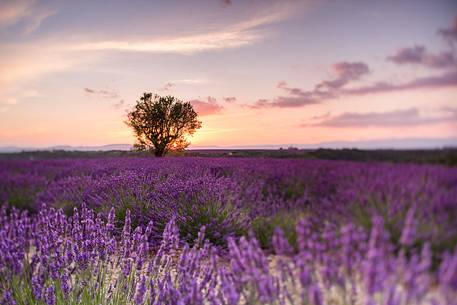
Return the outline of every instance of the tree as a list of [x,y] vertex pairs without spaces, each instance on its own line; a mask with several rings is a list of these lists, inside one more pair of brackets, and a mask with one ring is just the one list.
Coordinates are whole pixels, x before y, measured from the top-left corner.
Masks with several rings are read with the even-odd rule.
[[201,128],[201,122],[198,120],[197,115],[190,102],[184,102],[172,96],[160,96],[156,94],[148,93],[144,93],[133,108],[128,114],[127,125],[133,128],[136,138],[135,148],[139,150],[145,150],[154,152],[155,156],[160,157],[167,153],[170,150],[183,150],[190,144],[185,137],[194,134],[197,129]]

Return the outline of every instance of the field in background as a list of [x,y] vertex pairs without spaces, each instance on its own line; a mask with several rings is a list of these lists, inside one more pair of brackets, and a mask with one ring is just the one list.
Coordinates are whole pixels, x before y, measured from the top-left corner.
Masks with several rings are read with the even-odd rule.
[[[451,166],[457,165],[457,148],[401,150],[393,149],[364,150],[356,149],[302,149],[290,148],[288,149],[204,149],[188,150],[183,153],[171,153],[170,156],[218,157],[257,157],[280,158],[313,159],[332,160],[371,161],[401,163],[420,163],[441,164]],[[56,150],[52,151],[30,151],[11,153],[0,153],[0,159],[13,159],[20,158],[24,159],[61,158],[82,158],[105,157],[150,157],[150,153],[118,150],[106,151],[73,151]]]
[[[0,213],[0,275],[8,280],[0,283],[0,292],[6,305],[14,298],[19,304],[310,304],[447,304],[456,297],[457,285],[457,168],[430,164],[402,164],[305,159],[301,155],[315,153],[331,158],[335,151],[320,150],[311,152],[291,150],[274,152],[278,157],[293,153],[301,158],[290,159],[268,158],[200,158],[196,157],[166,158],[137,157],[132,152],[83,153],[79,152],[27,153],[7,156],[14,158],[0,160],[0,201],[5,204]],[[376,158],[386,152],[343,151],[337,151],[340,157]],[[401,153],[416,161],[437,155],[430,153]],[[120,154],[131,157],[105,157]]]

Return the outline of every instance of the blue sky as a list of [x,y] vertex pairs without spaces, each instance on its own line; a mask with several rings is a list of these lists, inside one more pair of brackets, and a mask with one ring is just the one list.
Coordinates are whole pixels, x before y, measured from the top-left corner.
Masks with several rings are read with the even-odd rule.
[[457,129],[457,3],[452,1],[236,1],[69,1],[0,0],[0,145],[45,146],[62,144],[79,145],[98,145],[112,143],[133,143],[132,133],[124,123],[126,110],[146,91],[166,95],[170,94],[193,103],[203,122],[203,127],[191,141],[196,146],[225,146],[299,143],[306,144],[333,141],[360,141],[402,138],[455,138]]

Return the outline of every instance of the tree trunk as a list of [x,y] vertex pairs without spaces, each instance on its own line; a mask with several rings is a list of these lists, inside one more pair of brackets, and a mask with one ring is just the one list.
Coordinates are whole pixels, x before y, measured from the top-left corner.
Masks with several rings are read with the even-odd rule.
[[163,157],[165,152],[165,149],[162,147],[156,147],[154,151],[155,157]]

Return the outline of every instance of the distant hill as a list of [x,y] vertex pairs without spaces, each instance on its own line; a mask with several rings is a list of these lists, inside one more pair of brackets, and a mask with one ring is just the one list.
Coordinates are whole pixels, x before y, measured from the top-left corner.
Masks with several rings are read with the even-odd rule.
[[[292,147],[303,149],[316,149],[320,148],[337,149],[351,148],[360,149],[431,149],[457,147],[457,138],[439,139],[441,138],[407,138],[403,139],[387,139],[360,141],[338,141],[324,142],[312,144],[289,143],[283,144],[244,145],[224,146],[191,146],[188,150],[222,150],[239,149],[243,150],[248,149],[267,149],[267,150]],[[0,153],[14,153],[24,151],[128,151],[132,148],[132,144],[111,144],[99,146],[73,146],[65,145],[40,148],[34,147],[0,146]]]
[[42,148],[32,147],[20,147],[12,146],[0,147],[0,153],[15,153],[25,151],[23,152],[32,151],[127,151],[131,149],[133,145],[127,144],[108,144],[110,145],[94,146],[74,146],[66,145],[46,147]]
[[74,151],[111,151],[116,150],[127,151],[131,149],[133,145],[127,144],[108,144],[110,145],[94,146],[54,146],[49,148],[49,150],[55,150]]

